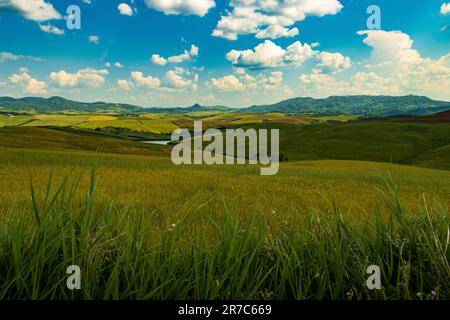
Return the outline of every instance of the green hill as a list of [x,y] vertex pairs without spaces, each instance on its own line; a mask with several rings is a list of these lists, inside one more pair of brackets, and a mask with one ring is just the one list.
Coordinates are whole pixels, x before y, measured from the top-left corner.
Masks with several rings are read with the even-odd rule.
[[142,108],[135,106],[126,104],[110,103],[99,102],[89,103],[78,102],[58,97],[45,98],[33,97],[28,97],[17,99],[6,97],[0,97],[0,109],[8,110],[23,111],[35,113],[55,113],[67,111],[98,113],[137,113],[142,111]]
[[9,127],[5,128],[0,128],[0,147],[32,149],[55,150],[64,150],[89,151],[94,152],[98,150],[103,153],[124,154],[156,156],[168,157],[170,154],[170,149],[164,146],[148,144],[91,133],[83,131],[64,131],[46,128],[28,127]]
[[402,114],[407,115],[421,115],[434,113],[450,109],[450,102],[437,101],[424,97],[410,95],[401,97],[387,96],[334,96],[324,99],[302,98],[296,98],[280,102],[272,105],[254,106],[243,110],[247,112],[255,112],[259,113],[272,112],[325,115],[356,115],[371,116],[373,115],[386,116]]
[[356,123],[324,124],[306,126],[302,126],[283,124],[265,124],[248,126],[253,128],[257,127],[266,128],[280,129],[280,152],[287,156],[289,160],[356,160],[404,164],[445,169],[450,169],[450,123],[413,123],[391,122],[375,122]]
[[39,113],[58,113],[71,111],[78,112],[103,113],[126,114],[152,113],[185,114],[192,112],[207,111],[213,110],[225,112],[268,113],[301,114],[312,114],[322,116],[351,115],[362,116],[421,115],[425,115],[450,110],[450,102],[437,101],[424,97],[410,95],[401,97],[387,96],[334,96],[324,99],[317,99],[301,97],[283,101],[272,105],[253,106],[248,108],[235,109],[224,106],[202,106],[197,104],[186,108],[161,108],[157,107],[151,108],[144,108],[127,104],[98,102],[90,103],[77,102],[59,97],[41,98],[30,97],[18,99],[7,97],[0,97],[0,113],[5,111]]

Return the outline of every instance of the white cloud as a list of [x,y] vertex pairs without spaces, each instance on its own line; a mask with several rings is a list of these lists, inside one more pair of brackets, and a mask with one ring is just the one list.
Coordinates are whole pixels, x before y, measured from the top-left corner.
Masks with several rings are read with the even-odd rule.
[[37,22],[41,22],[50,20],[55,19],[60,19],[62,18],[58,11],[56,11],[52,4],[47,2],[43,0],[0,0],[0,10],[10,10],[14,11],[18,13],[27,19],[32,20]]
[[167,84],[169,88],[178,89],[183,89],[190,88],[194,90],[197,90],[197,86],[192,80],[186,79],[181,76],[179,70],[178,73],[175,69],[175,71],[168,71],[165,76],[167,81]]
[[160,87],[161,83],[161,82],[157,77],[149,76],[144,76],[142,72],[137,71],[133,71],[131,74],[132,81],[138,86],[143,87],[150,89],[154,89]]
[[21,86],[23,91],[27,93],[36,94],[47,94],[47,86],[46,82],[35,79],[30,76],[27,68],[23,68],[20,70],[20,74],[15,74],[11,75],[9,79],[11,83],[17,85]]
[[441,14],[445,15],[450,14],[450,3],[443,3],[440,10]]
[[8,61],[6,60],[11,60],[16,61],[14,60],[19,60],[21,56],[8,52],[0,52],[0,63],[3,62]]
[[144,0],[148,7],[164,13],[168,15],[172,14],[177,15],[181,14],[188,15],[195,15],[202,16],[206,15],[209,10],[215,6],[215,0]]
[[208,83],[207,81],[207,86],[215,89],[221,92],[235,92],[244,91],[245,89],[245,85],[237,78],[233,75],[229,75],[221,78],[212,78]]
[[89,42],[96,44],[99,44],[100,40],[99,36],[94,35],[90,35],[88,38]]
[[373,48],[371,60],[375,63],[383,63],[388,62],[403,63],[414,62],[420,60],[420,55],[416,50],[412,49],[413,41],[408,35],[399,31],[369,30],[366,30],[357,32],[358,35],[366,35],[366,38],[362,41]]
[[246,50],[242,51],[232,50],[226,56],[227,60],[231,61],[234,66],[244,68],[253,69],[272,68],[276,67],[295,66],[297,67],[315,55],[315,53],[309,44],[302,44],[298,41],[287,47],[286,50],[267,39],[265,42],[260,44],[253,50]]
[[120,14],[125,15],[131,16],[133,15],[133,11],[131,7],[127,4],[125,3],[121,3],[118,5],[118,9],[120,13]]
[[153,54],[151,58],[151,60],[154,64],[162,66],[165,66],[167,63],[167,59],[164,58],[157,54]]
[[261,30],[256,34],[256,38],[263,39],[268,38],[273,39],[277,39],[283,37],[290,38],[299,35],[299,31],[298,28],[295,28],[289,29],[283,26],[277,25],[271,25],[265,29]]
[[372,52],[369,62],[370,72],[358,72],[346,79],[339,80],[331,74],[321,73],[304,74],[299,77],[302,93],[314,96],[321,96],[343,94],[392,94],[396,95],[407,94],[425,95],[444,100],[450,99],[450,53],[437,59],[423,58],[417,50],[413,49],[413,42],[409,35],[399,31],[370,30],[357,32],[361,35],[365,35],[364,43],[372,47]]
[[197,57],[198,57],[199,53],[199,49],[196,45],[192,45],[189,51],[185,50],[182,54],[165,58],[161,56],[158,54],[153,54],[151,58],[151,61],[155,64],[163,66],[169,63],[177,64],[185,62]]
[[123,90],[126,91],[130,91],[134,86],[133,82],[132,82],[128,80],[124,80],[120,79],[118,80],[117,81],[117,86]]
[[351,67],[352,63],[350,58],[345,56],[340,53],[321,52],[318,56],[319,62],[316,66],[316,70],[323,73],[334,73],[342,71]]
[[9,52],[0,52],[0,63],[2,63],[9,60],[11,61],[15,61],[19,60],[26,59],[37,61],[42,61],[42,59],[31,56],[21,55],[16,54]]
[[123,68],[124,67],[123,64],[119,63],[121,62],[117,62],[113,65],[117,68]]
[[63,35],[65,34],[64,30],[60,29],[55,26],[50,24],[44,25],[39,24],[40,29],[45,32],[57,35]]
[[54,83],[60,87],[64,87],[68,88],[73,87],[99,87],[105,83],[105,76],[110,73],[105,69],[98,70],[96,69],[87,68],[79,70],[75,73],[70,73],[63,70],[57,72],[53,72],[50,74],[50,78]]
[[309,16],[316,16],[321,17],[327,15],[333,15],[338,13],[343,7],[341,3],[337,0],[291,0],[287,1],[265,0],[233,0],[229,3],[233,10],[220,18],[216,28],[213,32],[213,36],[225,38],[231,40],[237,40],[239,35],[252,34],[256,34],[260,37],[270,37],[274,38],[283,37],[291,37],[298,34],[298,29],[294,28],[289,29],[285,27],[291,27],[297,22],[305,20]]
[[241,82],[245,85],[246,89],[258,90],[261,91],[261,89],[266,90],[273,90],[278,88],[282,86],[284,76],[283,72],[279,71],[275,71],[268,74],[264,74],[260,73],[260,74],[253,76],[249,74],[245,73],[241,74],[240,78]]

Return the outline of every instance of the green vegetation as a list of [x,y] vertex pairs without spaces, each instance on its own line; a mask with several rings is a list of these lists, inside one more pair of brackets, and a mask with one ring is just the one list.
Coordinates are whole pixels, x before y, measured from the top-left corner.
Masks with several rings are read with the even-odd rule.
[[296,98],[284,101],[271,105],[250,107],[245,111],[262,113],[273,112],[304,114],[312,114],[325,116],[330,115],[358,115],[371,116],[375,115],[386,116],[400,114],[418,115],[434,113],[450,109],[450,103],[443,101],[435,101],[426,97],[414,96],[410,95],[401,97],[389,96],[334,96],[324,99],[302,98]]
[[322,160],[322,159],[371,161],[415,165],[434,168],[450,169],[450,123],[419,123],[385,122],[359,122],[335,124],[324,124],[308,126],[298,126],[282,124],[266,124],[246,126],[253,128],[267,128],[280,129],[280,152],[288,156],[290,160]]
[[[25,149],[41,149],[50,151],[59,150],[74,150],[95,152],[98,148],[102,152],[108,153],[123,154],[148,155],[159,156],[167,156],[171,153],[167,147],[147,144],[121,139],[80,131],[64,131],[41,128],[26,127],[22,128],[0,128],[0,146],[5,147]],[[1,157],[4,157],[7,152],[5,150]]]
[[[281,228],[275,229],[268,215],[262,215],[257,210],[245,217],[236,217],[228,201],[223,202],[221,211],[208,211],[200,220],[198,214],[180,216],[171,223],[156,211],[130,199],[123,208],[112,198],[99,204],[96,193],[100,183],[94,169],[90,175],[90,181],[82,199],[76,196],[82,177],[65,175],[61,183],[52,188],[54,181],[50,179],[40,194],[35,188],[35,179],[30,178],[31,204],[14,210],[10,207],[4,215],[0,237],[0,299],[287,299],[450,299],[448,235],[449,218],[447,209],[431,203],[424,197],[422,207],[411,213],[402,206],[397,187],[392,180],[387,180],[386,192],[379,193],[389,211],[385,217],[376,206],[369,215],[359,216],[341,210],[331,198],[329,210],[310,209],[304,214],[295,210],[293,216],[284,211]],[[82,291],[68,291],[65,287],[66,267],[76,264],[82,269]],[[382,270],[382,290],[369,291],[365,285],[367,266],[377,264]],[[193,203],[185,203],[191,209]]]
[[400,97],[390,96],[334,96],[324,99],[298,98],[282,101],[272,105],[254,106],[247,108],[235,109],[222,106],[215,106],[205,107],[197,104],[187,108],[143,108],[126,104],[96,102],[94,103],[85,103],[68,100],[60,97],[53,97],[48,99],[31,97],[18,99],[7,97],[0,97],[0,109],[34,113],[69,113],[78,112],[116,114],[124,115],[144,113],[187,114],[194,116],[220,112],[269,113],[300,114],[308,114],[322,116],[356,115],[360,116],[375,115],[386,116],[400,114],[416,115],[429,114],[450,109],[450,102],[432,100],[426,97],[409,95]]
[[[353,120],[347,117],[317,119],[313,116],[291,116],[277,113],[260,115],[245,113],[228,117],[224,113],[187,115],[149,114],[139,117],[112,115],[36,115],[0,118],[6,127],[0,129],[0,209],[0,299],[370,299],[450,299],[450,256],[449,245],[450,171],[435,168],[450,169],[450,124],[380,121],[331,124],[322,121]],[[130,139],[139,126],[189,126],[196,116],[205,117],[207,126],[222,123],[226,126],[281,129],[281,152],[290,158],[281,164],[279,175],[271,177],[260,176],[258,166],[174,166],[169,159],[170,147],[114,138],[111,131]],[[79,264],[82,271],[82,291],[66,290],[66,267]],[[382,290],[371,291],[364,285],[367,279],[366,268],[377,264],[382,270]],[[35,127],[33,123],[41,121],[61,129]],[[7,119],[18,119],[17,124],[6,124]]]

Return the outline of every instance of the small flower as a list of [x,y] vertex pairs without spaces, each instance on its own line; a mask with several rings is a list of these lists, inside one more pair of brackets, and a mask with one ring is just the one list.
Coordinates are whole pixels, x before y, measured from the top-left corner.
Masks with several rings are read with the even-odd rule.
[[431,293],[434,298],[437,294],[435,290],[432,290]]

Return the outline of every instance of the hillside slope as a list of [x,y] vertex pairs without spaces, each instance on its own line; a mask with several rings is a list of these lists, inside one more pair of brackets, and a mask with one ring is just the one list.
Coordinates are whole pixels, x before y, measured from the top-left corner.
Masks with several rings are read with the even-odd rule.
[[356,123],[324,124],[308,126],[301,126],[281,124],[261,124],[256,127],[280,129],[280,151],[291,160],[356,160],[416,165],[444,169],[450,169],[450,123],[410,123],[388,122],[370,122],[366,123]]
[[309,113],[319,115],[376,115],[385,116],[401,114],[410,115],[421,115],[439,112],[450,109],[450,102],[437,101],[424,97],[410,95],[401,97],[389,96],[334,96],[324,99],[302,98],[296,98],[280,102],[272,105],[254,106],[243,110],[250,112],[271,112],[294,113]]
[[41,113],[53,113],[67,111],[86,112],[109,113],[134,113],[142,111],[142,108],[135,106],[126,104],[110,103],[99,102],[87,103],[79,102],[58,97],[45,98],[33,97],[28,97],[17,99],[6,97],[0,97],[0,109],[22,111]]
[[73,150],[94,152],[98,150],[103,153],[127,154],[155,156],[170,156],[170,149],[165,146],[154,145],[122,139],[99,135],[97,134],[79,131],[73,131],[69,132],[52,129],[32,127],[9,127],[5,128],[0,128],[0,147],[52,150]]

